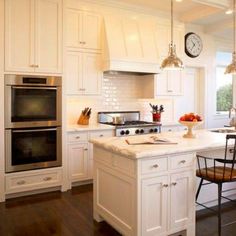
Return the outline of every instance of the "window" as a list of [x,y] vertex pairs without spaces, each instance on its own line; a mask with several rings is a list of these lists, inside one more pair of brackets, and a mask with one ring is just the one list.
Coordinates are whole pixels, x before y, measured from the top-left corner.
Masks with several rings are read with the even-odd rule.
[[217,63],[216,70],[216,113],[219,114],[223,114],[229,111],[233,104],[233,82],[232,75],[228,74],[224,74],[227,65],[230,64],[231,60],[231,53],[223,52],[217,52],[216,59],[216,65]]

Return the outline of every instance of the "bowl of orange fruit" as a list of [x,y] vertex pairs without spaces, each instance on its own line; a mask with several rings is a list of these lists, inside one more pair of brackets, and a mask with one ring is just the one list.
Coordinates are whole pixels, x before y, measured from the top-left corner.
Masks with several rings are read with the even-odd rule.
[[189,113],[185,114],[179,118],[179,123],[187,127],[188,129],[187,133],[182,136],[185,138],[196,138],[196,134],[193,133],[193,128],[197,126],[202,124],[203,122],[203,120],[201,116],[197,114],[193,113]]

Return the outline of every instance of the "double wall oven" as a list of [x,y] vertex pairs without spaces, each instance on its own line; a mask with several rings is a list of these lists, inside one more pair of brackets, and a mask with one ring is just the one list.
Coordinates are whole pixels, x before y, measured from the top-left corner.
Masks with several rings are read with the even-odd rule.
[[6,147],[5,151],[6,155],[6,172],[12,172],[59,166],[61,166],[62,161],[61,154],[61,77],[32,76],[16,75],[5,75],[5,141]]

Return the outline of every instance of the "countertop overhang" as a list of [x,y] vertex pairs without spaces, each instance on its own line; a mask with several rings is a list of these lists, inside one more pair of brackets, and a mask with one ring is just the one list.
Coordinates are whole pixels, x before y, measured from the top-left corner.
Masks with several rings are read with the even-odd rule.
[[[169,132],[157,134],[160,138],[165,138],[173,142],[175,142],[178,144],[149,144],[129,145],[126,141],[127,137],[114,137],[106,138],[92,139],[89,141],[96,146],[112,152],[119,155],[125,156],[129,158],[135,159],[149,157],[154,157],[160,156],[180,153],[187,152],[191,152],[208,151],[223,148],[225,147],[226,137],[226,133],[215,133],[208,130],[202,129],[204,130],[195,130],[196,138],[183,138],[183,134],[186,132]],[[144,135],[147,136],[154,136],[152,135]]]

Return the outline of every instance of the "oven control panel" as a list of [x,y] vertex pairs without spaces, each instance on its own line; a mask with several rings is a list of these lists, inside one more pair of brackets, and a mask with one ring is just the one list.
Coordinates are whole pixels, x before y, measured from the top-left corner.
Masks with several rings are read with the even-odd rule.
[[156,133],[160,133],[161,131],[161,126],[151,126],[149,127],[141,127],[125,128],[117,128],[116,131],[116,136],[125,136],[138,135],[147,134]]

